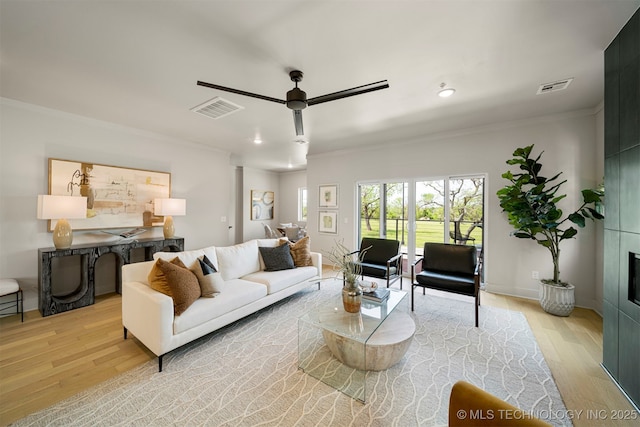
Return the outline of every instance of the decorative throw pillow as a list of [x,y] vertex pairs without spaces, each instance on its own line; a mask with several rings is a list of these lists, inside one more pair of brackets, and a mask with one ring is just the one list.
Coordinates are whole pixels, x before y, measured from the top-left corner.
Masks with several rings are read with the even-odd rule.
[[289,242],[289,246],[292,258],[296,267],[311,266],[313,265],[310,248],[310,241],[309,236],[305,236],[305,237],[301,239],[294,243]]
[[167,262],[160,259],[157,262],[159,267],[167,278],[167,282],[170,289],[174,304],[174,311],[175,315],[181,315],[192,304],[200,297],[201,291],[198,281],[194,273],[188,269]]
[[224,282],[223,278],[206,255],[204,255],[196,259],[196,260],[190,269],[195,273],[199,283],[202,297],[215,297],[216,294],[220,293]]
[[259,247],[260,255],[261,253],[265,266],[265,271],[276,271],[296,268],[295,267],[288,245],[283,245],[276,247]]
[[[167,279],[165,275],[158,265],[160,261],[159,258],[154,264],[148,276],[148,281],[151,288],[168,296],[172,296],[170,287],[167,282]],[[183,263],[178,257],[175,257],[168,262],[173,264],[186,269],[186,267]],[[163,263],[168,261],[162,260]]]

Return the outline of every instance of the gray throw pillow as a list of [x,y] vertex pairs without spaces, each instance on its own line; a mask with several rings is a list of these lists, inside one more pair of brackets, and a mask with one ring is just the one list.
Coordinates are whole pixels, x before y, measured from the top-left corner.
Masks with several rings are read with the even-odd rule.
[[277,247],[259,247],[259,250],[265,265],[265,271],[276,271],[295,268],[294,262],[290,252],[288,243]]

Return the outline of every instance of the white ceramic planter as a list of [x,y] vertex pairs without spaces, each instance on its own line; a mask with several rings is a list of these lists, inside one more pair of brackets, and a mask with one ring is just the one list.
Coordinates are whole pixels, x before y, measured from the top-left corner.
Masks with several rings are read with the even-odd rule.
[[547,312],[554,315],[568,317],[575,307],[575,287],[570,284],[565,287],[556,286],[540,282],[539,300],[542,308]]

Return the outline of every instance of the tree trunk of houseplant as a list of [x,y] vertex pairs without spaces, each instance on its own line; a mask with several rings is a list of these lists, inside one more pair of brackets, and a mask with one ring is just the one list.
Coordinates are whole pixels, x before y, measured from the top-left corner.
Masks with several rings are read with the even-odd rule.
[[558,316],[566,317],[570,315],[575,306],[575,287],[569,283],[565,286],[561,286],[550,283],[545,283],[545,281],[541,281],[540,285],[539,300],[541,307],[548,313]]

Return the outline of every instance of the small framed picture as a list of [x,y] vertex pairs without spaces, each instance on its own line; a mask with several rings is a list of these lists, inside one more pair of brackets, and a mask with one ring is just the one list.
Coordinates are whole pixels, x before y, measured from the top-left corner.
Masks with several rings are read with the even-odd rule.
[[318,232],[324,233],[337,234],[337,211],[319,211],[319,217]]
[[323,185],[319,187],[319,207],[332,208],[338,208],[338,200],[337,198],[338,194],[338,185]]

